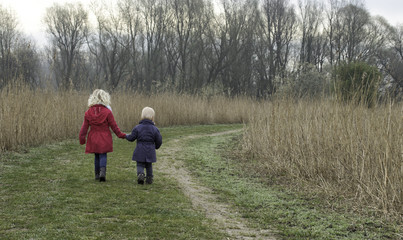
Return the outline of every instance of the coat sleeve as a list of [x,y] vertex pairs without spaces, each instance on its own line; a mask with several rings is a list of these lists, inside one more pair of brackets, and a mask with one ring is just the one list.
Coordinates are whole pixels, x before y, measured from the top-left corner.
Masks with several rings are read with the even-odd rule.
[[156,129],[154,138],[155,144],[155,148],[158,149],[159,149],[162,144],[162,135],[160,133],[158,128],[156,126],[155,130]]
[[137,138],[138,132],[136,128],[137,127],[133,128],[133,129],[130,135],[126,135],[126,139],[131,142],[135,141]]
[[109,125],[114,133],[120,138],[125,138],[126,136],[126,134],[122,132],[121,131],[116,122],[112,113],[113,112],[110,112],[107,119],[108,119],[108,121]]
[[89,125],[88,119],[85,117],[84,116],[84,121],[81,128],[79,135],[79,140],[81,145],[85,144],[86,142],[86,136],[88,131]]

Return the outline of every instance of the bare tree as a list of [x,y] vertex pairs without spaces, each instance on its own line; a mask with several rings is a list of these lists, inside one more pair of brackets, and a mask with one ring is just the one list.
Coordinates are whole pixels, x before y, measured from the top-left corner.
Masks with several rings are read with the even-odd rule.
[[18,38],[19,34],[17,30],[17,22],[16,18],[11,10],[4,9],[0,5],[0,88],[5,85],[15,77],[13,71],[13,66],[16,60],[13,55],[13,51],[14,43]]
[[225,24],[221,23],[225,20],[222,20],[216,15],[211,10],[208,17],[210,26],[205,29],[206,46],[205,46],[203,54],[204,55],[206,68],[208,72],[206,80],[204,85],[215,85],[218,81],[218,75],[227,67],[224,61],[228,54],[229,49],[227,46],[227,31],[225,28]]
[[129,39],[129,51],[130,57],[128,71],[128,77],[127,86],[134,88],[142,87],[140,83],[144,82],[144,77],[143,72],[141,66],[141,61],[142,57],[141,46],[143,45],[144,39],[143,31],[144,27],[144,23],[142,19],[139,2],[135,0],[123,0],[118,3],[119,9],[123,22],[126,33]]
[[403,61],[403,24],[399,25],[395,28],[392,31],[392,36],[391,40],[393,45],[392,44],[393,49],[401,60]]
[[343,0],[328,0],[328,7],[326,13],[327,19],[327,23],[324,27],[327,35],[327,39],[329,43],[328,46],[329,62],[331,66],[339,62],[341,51],[340,53],[341,45],[341,38],[343,31],[343,26],[341,23],[341,17],[338,13],[344,4]]
[[203,3],[199,0],[174,0],[170,2],[173,10],[173,20],[177,44],[177,48],[178,58],[179,64],[177,64],[180,74],[179,82],[178,86],[180,91],[185,91],[189,89],[189,66],[190,46],[190,42],[195,24],[196,18],[196,10],[203,6],[199,6]]
[[[88,15],[80,4],[55,5],[47,10],[45,21],[50,38],[49,55],[57,82],[64,90],[72,85],[77,88],[84,82],[94,85],[104,84],[112,90],[124,85],[139,91],[147,92],[171,90],[181,92],[195,93],[202,89],[210,92],[221,92],[232,96],[247,93],[262,97],[274,94],[280,85],[293,79],[301,79],[301,76],[316,76],[323,71],[329,71],[341,62],[364,61],[377,64],[394,79],[398,79],[400,62],[398,35],[389,33],[388,27],[381,18],[372,18],[361,0],[329,0],[324,13],[324,5],[318,0],[300,0],[298,6],[299,25],[296,10],[289,0],[222,0],[217,12],[213,0],[151,0],[147,1],[131,0],[120,0],[113,7],[100,3],[102,11],[94,11],[98,22],[95,34],[88,36]],[[18,52],[19,56],[28,56],[29,46],[24,45],[23,50]],[[15,52],[8,57],[15,63],[19,61]],[[33,75],[26,71],[21,71],[17,74]],[[7,58],[7,50],[4,50],[2,60]],[[82,45],[87,40],[88,46]],[[389,37],[391,42],[385,43]],[[325,78],[317,77],[318,81]],[[8,45],[2,42],[2,46]]]
[[291,6],[288,0],[265,0],[263,6],[263,18],[259,38],[259,45],[257,53],[258,61],[258,71],[259,77],[257,82],[258,96],[260,97],[273,94],[276,90],[275,83],[275,79],[278,78],[283,79],[286,74],[286,69],[289,59],[290,49],[290,45],[296,33],[296,15],[293,6]]
[[90,40],[88,45],[91,53],[95,56],[97,63],[100,67],[99,68],[102,73],[102,80],[111,91],[114,91],[119,84],[128,74],[129,70],[127,67],[130,60],[130,38],[124,28],[124,19],[118,12],[119,9],[112,6],[102,6],[95,11],[98,26],[96,35]]
[[352,0],[348,2],[340,0],[329,0],[330,4],[330,7],[327,12],[328,21],[326,30],[329,42],[329,60],[330,64],[338,64],[343,61],[348,62],[359,60],[363,60],[363,52],[366,51],[363,44],[368,37],[368,30],[370,22],[370,16],[368,12],[364,7],[363,3],[358,0]]
[[322,41],[321,35],[319,31],[320,24],[322,20],[323,5],[315,0],[299,0],[298,3],[301,21],[300,29],[302,34],[301,39],[300,62],[303,66],[303,63],[309,63],[315,65],[319,68],[318,64],[322,63],[319,59],[321,55],[317,55],[322,44],[321,39]]
[[343,26],[345,26],[344,36],[343,40],[346,47],[345,51],[342,51],[342,57],[344,61],[351,62],[357,60],[361,57],[361,53],[358,47],[364,40],[367,36],[366,28],[369,23],[370,17],[369,13],[364,9],[362,5],[351,3],[341,9],[339,13],[343,16],[342,21]]
[[78,66],[74,64],[77,57],[80,53],[81,49],[85,42],[85,37],[88,32],[88,14],[81,4],[75,4],[67,3],[63,5],[55,3],[54,5],[46,10],[46,14],[44,19],[51,42],[51,63],[54,69],[57,82],[59,87],[63,89],[67,89],[73,86],[77,87],[79,83],[73,78],[74,72],[78,70]]
[[192,38],[190,42],[190,64],[191,68],[189,71],[191,76],[190,79],[191,88],[192,92],[196,92],[206,86],[208,75],[208,71],[206,68],[206,60],[205,53],[209,42],[206,36],[209,29],[213,27],[211,23],[214,9],[210,1],[200,1],[199,6],[200,7],[196,7],[196,15],[194,19],[194,27],[192,30]]
[[357,46],[357,50],[358,56],[355,58],[358,60],[367,62],[371,64],[376,64],[376,59],[378,52],[387,47],[388,43],[388,39],[394,33],[391,33],[391,27],[387,21],[382,17],[378,16],[376,17],[371,17],[369,22],[366,26],[366,32],[365,36],[362,42]]
[[14,55],[16,59],[15,71],[16,71],[15,75],[22,79],[26,83],[31,87],[34,88],[38,87],[40,84],[40,70],[39,72],[40,66],[40,55],[35,45],[32,41],[22,37],[15,43],[16,45],[14,51]]
[[177,87],[179,92],[194,92],[203,87],[206,80],[206,73],[204,63],[204,55],[207,44],[206,38],[203,37],[210,27],[213,8],[206,0],[175,0],[170,2],[169,8],[172,14],[169,20],[169,25],[167,39],[167,44],[165,45],[166,53],[166,57],[168,61],[168,70],[172,79],[172,83]]
[[12,10],[5,9],[0,4],[0,89],[7,84],[13,84],[17,79],[28,84],[32,87],[37,87],[39,84],[39,65],[40,59],[35,44],[30,40],[24,36],[24,34],[19,31],[17,27],[18,25],[17,20]]
[[381,48],[378,52],[377,60],[382,70],[392,78],[391,84],[392,86],[392,94],[396,96],[400,94],[400,98],[403,91],[403,25],[399,25],[395,27],[388,26],[390,27],[386,33],[389,37],[388,40],[388,44],[384,44],[388,47]]
[[230,96],[244,94],[248,91],[251,90],[253,70],[252,62],[254,54],[254,40],[256,37],[258,17],[258,1],[251,1],[236,1],[228,2],[228,4],[232,4],[225,10],[225,26],[227,39],[228,55],[224,60],[226,68],[223,70],[222,79],[224,90]]
[[158,82],[164,82],[166,75],[166,61],[163,54],[164,50],[165,38],[167,26],[167,19],[169,16],[166,2],[162,0],[151,0],[147,1],[141,2],[140,7],[141,15],[144,22],[144,40],[141,44],[141,49],[143,57],[143,67],[142,65],[144,79],[140,84],[142,90],[149,93]]

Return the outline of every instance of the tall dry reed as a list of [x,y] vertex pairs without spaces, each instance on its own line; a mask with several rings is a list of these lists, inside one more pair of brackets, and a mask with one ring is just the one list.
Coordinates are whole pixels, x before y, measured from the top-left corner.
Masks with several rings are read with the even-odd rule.
[[[14,150],[21,146],[32,146],[59,140],[78,137],[78,133],[84,118],[84,113],[87,109],[87,101],[91,92],[71,92],[34,91],[22,86],[18,88],[5,88],[0,93],[0,151]],[[113,113],[120,128],[124,131],[129,132],[139,122],[142,108],[146,106],[154,107],[156,114],[156,122],[158,126],[225,123],[241,123],[245,121],[251,100],[246,99],[230,99],[220,96],[209,98],[201,96],[167,94],[147,95],[132,93],[112,93],[111,97]]]
[[403,122],[402,105],[396,105],[392,103],[372,108],[350,104],[341,104],[328,100],[295,102],[291,100],[278,100],[273,102],[266,102],[257,106],[246,128],[244,135],[242,151],[246,159],[254,164],[258,164],[260,173],[268,176],[283,176],[292,181],[304,181],[318,186],[323,190],[338,194],[342,196],[352,198],[367,206],[372,206],[386,214],[394,213],[403,216]]
[[[389,104],[369,109],[363,106],[336,103],[330,100],[312,101],[303,101],[281,100],[257,102],[246,98],[227,98],[219,96],[213,97],[168,94],[146,95],[131,93],[113,93],[111,96],[113,113],[118,124],[122,130],[128,132],[138,123],[142,108],[148,106],[155,108],[157,126],[227,123],[247,123],[242,142],[242,151],[246,164],[258,164],[259,171],[266,176],[285,176],[293,181],[305,181],[312,185],[319,185],[324,191],[336,192],[342,196],[353,198],[364,205],[372,206],[386,213],[403,214],[403,138],[402,105]],[[21,146],[32,146],[72,138],[77,138],[87,106],[87,101],[91,92],[69,92],[33,91],[28,88],[4,88],[0,93],[0,151],[14,150]]]

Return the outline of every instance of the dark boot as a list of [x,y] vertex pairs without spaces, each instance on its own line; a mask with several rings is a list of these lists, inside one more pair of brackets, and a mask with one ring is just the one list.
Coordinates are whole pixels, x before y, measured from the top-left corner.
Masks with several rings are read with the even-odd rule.
[[145,174],[144,173],[140,173],[139,175],[138,173],[138,184],[142,184],[143,185],[144,184]]
[[153,182],[153,176],[147,176],[146,179],[146,183],[148,184],[152,184]]
[[106,180],[106,167],[102,167],[100,168],[100,172],[99,181],[101,182],[105,182]]
[[100,178],[100,170],[99,169],[97,170],[96,168],[95,173],[95,180],[99,180]]

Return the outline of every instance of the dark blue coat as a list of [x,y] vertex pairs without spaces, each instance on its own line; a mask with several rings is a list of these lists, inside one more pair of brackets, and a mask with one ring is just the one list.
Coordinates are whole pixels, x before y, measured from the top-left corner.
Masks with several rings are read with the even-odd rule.
[[139,162],[156,162],[156,153],[155,149],[159,149],[162,143],[162,137],[158,129],[154,124],[152,120],[144,119],[140,121],[139,125],[135,126],[132,131],[130,135],[126,135],[126,139],[132,142],[137,139],[137,144],[133,154],[132,160]]

